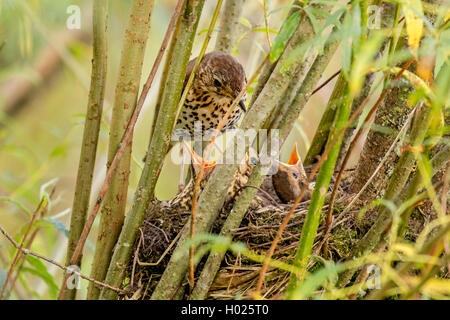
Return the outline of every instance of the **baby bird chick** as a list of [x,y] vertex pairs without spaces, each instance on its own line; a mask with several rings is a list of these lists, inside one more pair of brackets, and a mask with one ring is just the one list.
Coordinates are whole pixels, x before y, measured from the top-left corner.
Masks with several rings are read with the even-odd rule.
[[313,188],[313,184],[308,183],[307,177],[297,150],[297,144],[295,143],[289,159],[286,163],[278,162],[279,164],[277,173],[272,176],[272,183],[275,191],[280,200],[284,203],[287,203],[293,201],[298,197],[303,186],[308,185],[303,198],[310,198]]
[[[191,159],[191,164],[193,176],[189,181],[182,191],[176,195],[177,196],[168,202],[171,207],[178,207],[186,211],[191,211],[192,207],[192,202],[194,189],[198,175],[200,171],[202,164],[202,159],[189,145],[185,143],[186,148],[189,152]],[[206,160],[204,165],[204,169],[201,181],[200,182],[199,191],[203,190],[211,173],[216,166],[217,160]]]
[[[192,211],[192,202],[195,184],[202,165],[202,159],[190,146],[186,146],[192,159],[193,178],[189,181],[184,189],[176,197],[169,201],[169,205],[172,207],[178,207],[185,211]],[[228,208],[229,203],[230,204],[238,198],[240,193],[247,182],[254,166],[257,162],[254,157],[246,155],[244,162],[239,165],[238,169],[233,178],[232,183],[227,192],[224,204],[224,208]],[[201,193],[207,182],[217,163],[217,160],[205,160],[205,166],[199,188],[198,192]]]

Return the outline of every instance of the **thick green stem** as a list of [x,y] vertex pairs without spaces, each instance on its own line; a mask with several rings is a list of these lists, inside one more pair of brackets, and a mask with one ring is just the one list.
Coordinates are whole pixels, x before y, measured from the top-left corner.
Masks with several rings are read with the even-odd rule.
[[[79,164],[72,210],[67,254],[66,259],[66,265],[70,264],[70,260],[83,230],[89,205],[92,183],[93,173],[95,165],[97,146],[101,121],[107,72],[107,63],[108,41],[107,29],[108,13],[108,0],[95,0],[93,4],[93,52],[91,82],[81,148]],[[69,300],[75,299],[76,295],[76,290],[66,290],[64,299]],[[81,268],[81,257],[76,263]]]
[[[226,252],[211,252],[190,297],[191,300],[201,300],[205,299],[212,283],[218,271]],[[258,190],[254,188],[247,188],[243,190],[224,224],[219,235],[226,236],[230,235],[231,231],[240,225],[249,205],[256,194]],[[254,168],[251,176],[248,181],[247,186],[259,187],[263,181],[265,177],[261,172],[262,167],[259,162]]]
[[317,156],[321,154],[324,149],[328,139],[330,131],[334,121],[336,113],[339,107],[342,103],[343,92],[346,86],[346,80],[343,73],[341,73],[338,78],[335,84],[334,88],[327,105],[324,113],[322,117],[315,135],[311,143],[311,147],[309,149],[304,161],[305,164],[310,164],[315,162]]
[[290,283],[288,289],[288,298],[293,298],[290,294],[298,285],[303,278],[306,272],[314,240],[318,227],[322,209],[340,149],[343,136],[342,130],[344,130],[350,115],[352,101],[352,97],[349,92],[348,85],[344,85],[341,95],[340,104],[338,107],[335,119],[330,129],[330,135],[326,147],[329,152],[319,171],[314,190],[312,195],[310,204],[304,225],[303,224],[298,250],[293,262],[294,266],[298,267],[300,271],[292,274]]
[[[147,208],[154,193],[155,186],[166,154],[170,143],[170,137],[175,121],[179,101],[181,96],[186,69],[204,2],[204,0],[187,0],[173,37],[177,41],[174,45],[173,58],[170,64],[165,85],[165,89],[152,138],[150,142],[144,168],[135,194],[132,208],[127,215],[121,232],[104,282],[120,288],[124,277],[125,267],[130,258],[137,232],[143,221]],[[100,299],[112,299],[116,298],[116,292],[103,288]]]

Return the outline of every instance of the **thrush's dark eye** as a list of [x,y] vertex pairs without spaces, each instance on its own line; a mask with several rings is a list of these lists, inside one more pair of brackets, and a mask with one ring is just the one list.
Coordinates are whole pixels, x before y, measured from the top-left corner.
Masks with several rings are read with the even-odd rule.
[[221,87],[222,85],[222,84],[219,80],[215,79],[214,80],[214,85],[217,87]]
[[297,173],[292,173],[292,175],[296,180],[298,177]]

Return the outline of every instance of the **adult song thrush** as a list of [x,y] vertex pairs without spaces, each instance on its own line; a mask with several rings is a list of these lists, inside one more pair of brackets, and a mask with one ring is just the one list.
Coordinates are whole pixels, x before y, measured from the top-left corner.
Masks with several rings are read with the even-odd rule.
[[278,171],[272,177],[272,182],[275,192],[282,202],[287,203],[295,200],[299,195],[302,187],[306,185],[307,186],[304,194],[304,199],[310,197],[314,185],[313,183],[309,183],[300,158],[297,151],[297,145],[296,142],[287,163],[279,162]]
[[[176,129],[183,129],[188,130],[192,137],[194,130],[194,122],[201,121],[203,134],[210,129],[215,129],[230,108],[232,103],[246,84],[246,77],[244,69],[240,63],[233,57],[221,52],[215,51],[204,55],[196,70],[194,79],[177,122]],[[239,105],[235,108],[222,129],[222,132],[233,127],[239,120],[241,116],[246,110],[245,97],[239,101]],[[184,83],[185,87],[195,65],[197,58],[195,58],[188,63]]]

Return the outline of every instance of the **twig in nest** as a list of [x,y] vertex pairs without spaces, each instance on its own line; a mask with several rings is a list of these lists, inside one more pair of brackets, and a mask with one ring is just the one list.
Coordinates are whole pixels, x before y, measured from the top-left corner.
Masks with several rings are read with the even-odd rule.
[[229,281],[227,288],[227,292],[229,292],[231,285],[235,272],[237,265],[239,259],[240,261],[240,253],[238,253],[238,254],[235,261]]
[[253,188],[258,190],[265,194],[269,199],[270,200],[274,203],[276,207],[280,207],[279,202],[278,202],[266,191],[259,187],[250,185],[245,185],[244,188]]
[[141,266],[157,266],[164,258],[168,253],[175,243],[177,242],[181,235],[181,230],[178,234],[170,244],[158,260],[158,261],[154,263],[151,263],[141,262],[138,257],[137,259],[137,263]]
[[144,237],[142,230],[142,228],[139,228],[140,234],[140,236],[137,247],[135,251],[135,257],[134,255],[132,270],[130,283],[130,287],[133,288],[134,284],[134,282],[135,268],[139,253],[140,247],[143,241]]

